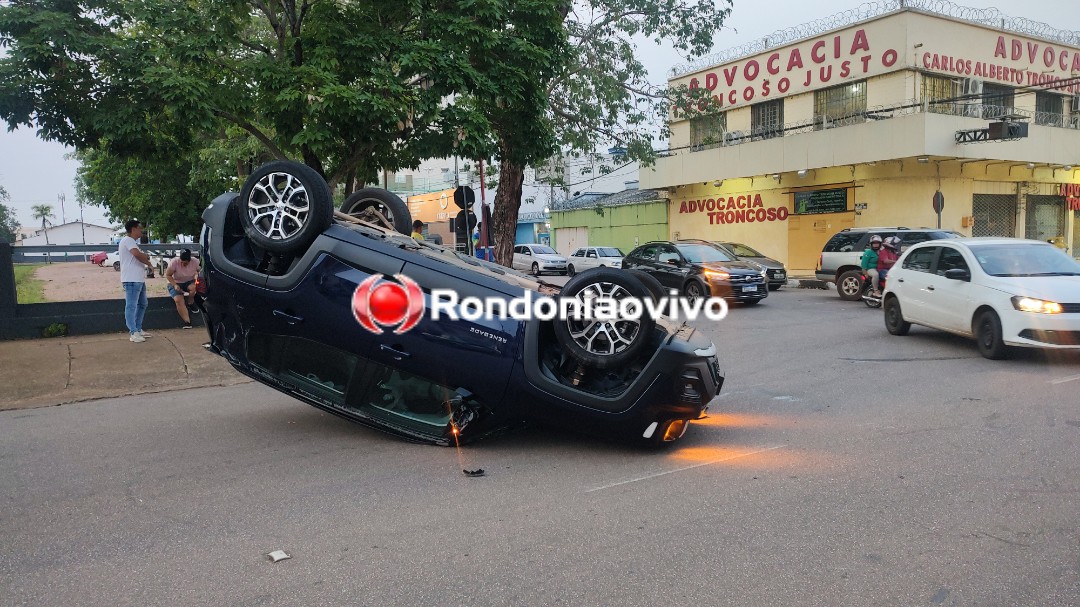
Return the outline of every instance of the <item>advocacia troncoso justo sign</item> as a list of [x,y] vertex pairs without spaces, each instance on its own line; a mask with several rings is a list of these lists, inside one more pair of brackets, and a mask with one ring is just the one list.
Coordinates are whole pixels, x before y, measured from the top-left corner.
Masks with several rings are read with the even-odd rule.
[[731,224],[780,221],[786,220],[790,212],[785,206],[771,207],[765,207],[760,194],[746,194],[725,197],[709,198],[682,201],[679,210],[680,214],[704,213],[708,216],[710,224]]

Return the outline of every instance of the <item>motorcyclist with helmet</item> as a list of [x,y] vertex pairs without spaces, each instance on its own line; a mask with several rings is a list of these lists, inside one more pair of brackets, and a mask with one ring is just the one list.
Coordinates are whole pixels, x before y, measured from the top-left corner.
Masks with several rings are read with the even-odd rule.
[[871,236],[868,247],[864,252],[861,258],[860,263],[862,271],[872,280],[876,291],[878,282],[878,274],[879,256],[883,241],[881,236],[875,234]]
[[887,279],[887,275],[889,271],[897,261],[900,254],[900,239],[895,236],[889,236],[883,240],[881,249],[878,256],[877,272],[878,278],[874,285],[876,297],[881,295],[881,284]]

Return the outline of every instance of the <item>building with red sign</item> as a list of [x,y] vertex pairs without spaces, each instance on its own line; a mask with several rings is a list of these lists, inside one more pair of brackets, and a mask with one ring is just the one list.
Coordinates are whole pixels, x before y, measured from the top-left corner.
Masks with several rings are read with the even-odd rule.
[[975,236],[1011,236],[1052,240],[1080,254],[1080,33],[1002,15],[993,9],[967,9],[939,0],[889,0],[789,30],[674,70],[670,85],[697,89],[711,99],[711,107],[681,108],[672,112],[670,150],[654,167],[640,171],[641,187],[669,191],[668,227],[672,237],[743,242],[787,263],[793,271],[813,271],[825,242],[841,228],[883,226],[940,227]]

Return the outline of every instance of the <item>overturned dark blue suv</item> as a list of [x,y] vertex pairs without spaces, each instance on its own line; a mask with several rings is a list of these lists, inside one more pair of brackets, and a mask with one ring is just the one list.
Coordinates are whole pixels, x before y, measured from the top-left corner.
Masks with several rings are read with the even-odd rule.
[[[614,269],[598,269],[578,274],[561,289],[503,267],[408,237],[412,222],[406,204],[386,190],[366,189],[354,193],[335,211],[329,188],[319,174],[299,163],[281,161],[262,166],[250,176],[240,193],[218,196],[203,214],[203,277],[207,286],[205,309],[212,350],[226,358],[240,372],[325,411],[413,440],[445,445],[473,440],[529,421],[648,444],[661,444],[681,438],[691,420],[701,417],[723,384],[714,345],[690,326],[648,316],[604,322],[564,320],[516,320],[510,317],[470,320],[433,319],[431,294],[448,288],[463,297],[514,299],[527,293],[555,298],[658,298],[664,291],[649,275]],[[397,328],[377,326],[367,317],[371,294],[386,282],[403,287],[387,290],[391,300],[406,293],[408,312]]]

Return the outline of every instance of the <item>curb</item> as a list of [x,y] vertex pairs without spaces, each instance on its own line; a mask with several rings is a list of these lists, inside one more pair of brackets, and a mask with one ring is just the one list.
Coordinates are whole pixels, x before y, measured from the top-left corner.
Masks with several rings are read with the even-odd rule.
[[831,288],[832,283],[814,278],[797,278],[795,279],[790,279],[786,285],[790,288],[815,289],[826,290]]

